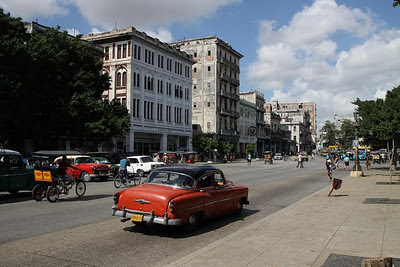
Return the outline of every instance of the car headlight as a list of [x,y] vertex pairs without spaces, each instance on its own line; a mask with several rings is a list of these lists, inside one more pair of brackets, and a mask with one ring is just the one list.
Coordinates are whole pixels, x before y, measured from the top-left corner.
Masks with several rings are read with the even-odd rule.
[[174,201],[171,201],[169,205],[170,207],[170,212],[173,213],[174,211],[175,206]]

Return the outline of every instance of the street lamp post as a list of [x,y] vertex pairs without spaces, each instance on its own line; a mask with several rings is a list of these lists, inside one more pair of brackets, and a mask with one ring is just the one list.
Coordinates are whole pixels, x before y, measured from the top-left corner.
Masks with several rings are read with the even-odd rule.
[[355,170],[356,174],[357,179],[358,177],[358,172],[361,171],[362,171],[361,166],[359,163],[358,148],[358,140],[359,122],[359,114],[358,109],[355,109],[354,114],[353,112],[354,118],[355,137],[354,143],[355,151],[355,165],[353,166],[353,170]]

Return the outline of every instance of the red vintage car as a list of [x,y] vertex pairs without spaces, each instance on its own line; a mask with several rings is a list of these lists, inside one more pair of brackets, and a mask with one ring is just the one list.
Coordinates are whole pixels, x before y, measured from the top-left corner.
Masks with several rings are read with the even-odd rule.
[[[101,181],[105,181],[112,176],[112,172],[110,168],[106,164],[102,164],[96,163],[94,159],[88,156],[84,155],[66,155],[68,162],[72,165],[79,169],[77,170],[70,168],[67,169],[67,173],[76,178],[82,178],[85,182],[89,182],[98,177]],[[57,162],[63,157],[59,157],[55,159],[54,163],[57,165]]]
[[248,196],[248,187],[235,185],[231,181],[226,180],[222,171],[212,166],[198,166],[180,165],[174,166],[160,167],[152,171],[147,178],[141,185],[117,192],[114,196],[115,205],[111,208],[113,216],[120,216],[123,222],[127,221],[131,221],[136,224],[148,224],[153,223],[165,225],[185,225],[191,229],[196,227],[202,220],[223,215],[242,212],[243,205],[249,205]]

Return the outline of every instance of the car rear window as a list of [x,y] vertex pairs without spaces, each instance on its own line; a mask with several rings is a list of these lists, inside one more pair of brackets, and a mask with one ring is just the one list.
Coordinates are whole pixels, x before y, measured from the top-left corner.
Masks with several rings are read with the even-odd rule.
[[195,184],[195,180],[191,177],[187,175],[181,173],[169,172],[161,172],[153,171],[148,177],[144,183],[159,184],[165,185],[182,188],[185,189],[191,189],[193,188]]

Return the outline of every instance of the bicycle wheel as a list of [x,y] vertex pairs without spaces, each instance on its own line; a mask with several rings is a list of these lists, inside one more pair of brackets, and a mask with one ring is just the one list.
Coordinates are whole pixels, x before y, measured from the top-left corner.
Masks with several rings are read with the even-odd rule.
[[78,197],[82,197],[85,194],[86,190],[86,185],[84,181],[85,180],[79,179],[77,179],[76,184],[76,193]]
[[58,200],[60,192],[58,187],[56,185],[52,185],[54,186],[49,187],[47,191],[47,200],[52,203],[56,202]]
[[116,175],[114,179],[114,185],[116,188],[120,188],[122,184],[122,182],[119,175]]
[[46,190],[45,186],[41,184],[36,184],[32,191],[32,196],[35,201],[41,201],[46,195]]

